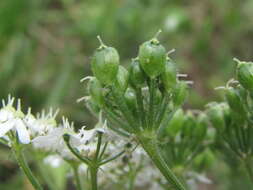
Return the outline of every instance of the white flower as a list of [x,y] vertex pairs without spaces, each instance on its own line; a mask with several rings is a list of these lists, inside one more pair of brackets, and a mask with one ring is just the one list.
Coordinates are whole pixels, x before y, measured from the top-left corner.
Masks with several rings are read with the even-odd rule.
[[63,123],[61,126],[54,128],[47,133],[47,134],[35,137],[32,141],[33,144],[35,148],[38,148],[43,149],[47,151],[52,151],[57,152],[66,158],[72,158],[72,155],[65,143],[63,136],[65,133],[69,134],[71,138],[70,139],[70,144],[74,147],[78,147],[81,143],[79,139],[77,137],[76,133],[74,132],[73,123],[69,123],[69,121],[67,119],[63,118]]
[[21,143],[26,144],[30,143],[30,135],[26,126],[23,120],[24,116],[23,112],[21,110],[21,103],[19,99],[18,102],[17,108],[16,110],[13,106],[14,102],[15,99],[10,96],[8,96],[8,100],[7,105],[4,100],[2,101],[3,105],[3,107],[0,111],[0,137],[4,137],[10,130],[17,132],[18,138]]
[[61,151],[63,147],[64,149],[65,143],[62,137],[65,133],[65,129],[60,127],[56,127],[58,128],[55,128],[46,135],[42,136],[35,137],[32,141],[34,147],[39,148],[46,149],[44,150],[51,151]]
[[92,140],[93,140],[94,137],[96,133],[96,130],[93,129],[87,130],[84,129],[87,127],[83,126],[78,132],[76,135],[76,137],[80,140],[81,144],[87,144]]
[[31,109],[29,109],[27,114],[24,119],[24,120],[29,128],[33,136],[42,135],[43,135],[54,129],[57,125],[56,121],[55,119],[58,113],[58,110],[54,112],[53,111],[51,108],[49,112],[47,115],[43,109],[42,113],[37,114],[36,119],[31,113]]

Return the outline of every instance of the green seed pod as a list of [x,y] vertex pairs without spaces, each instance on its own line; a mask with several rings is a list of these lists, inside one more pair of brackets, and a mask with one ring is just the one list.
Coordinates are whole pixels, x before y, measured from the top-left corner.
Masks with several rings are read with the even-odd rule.
[[136,109],[136,101],[137,103],[136,95],[134,90],[130,88],[127,88],[126,93],[125,91],[124,97],[126,101],[127,105],[130,110],[135,111]]
[[226,88],[226,95],[225,93],[226,99],[231,109],[236,112],[241,114],[245,114],[245,111],[242,100],[241,99],[237,90],[231,87],[227,87],[229,88]]
[[168,60],[165,65],[165,69],[163,73],[161,75],[161,79],[163,83],[164,87],[166,90],[166,91],[170,92],[175,86],[177,82],[177,72],[176,68],[174,64],[171,60]]
[[179,82],[178,82],[173,90],[172,99],[175,107],[181,106],[184,102],[186,98],[188,95],[188,86],[185,82],[181,81]]
[[222,104],[212,103],[210,104],[209,105],[209,109],[207,110],[207,114],[209,118],[209,119],[214,127],[219,130],[224,130],[225,128],[224,107],[223,108]]
[[140,66],[140,64],[138,60],[136,59],[135,58],[132,62],[130,69],[130,82],[133,87],[142,88],[140,87],[144,86],[146,80],[146,76],[144,72]]
[[95,52],[92,58],[91,65],[93,73],[98,80],[103,84],[110,85],[112,85],[116,79],[117,74],[119,65],[119,55],[116,49],[112,47],[108,47],[103,44],[100,38],[99,38],[101,45]]
[[94,77],[95,78],[91,78],[88,83],[88,90],[91,97],[98,106],[103,106],[104,104],[103,90],[102,85],[99,81],[100,80],[98,80]]
[[114,86],[119,92],[124,93],[125,93],[126,90],[128,86],[129,77],[129,73],[128,72],[123,66],[119,66],[118,72],[117,74],[117,78],[114,84]]
[[166,51],[164,47],[160,44],[156,37],[149,41],[145,42],[140,46],[139,51],[139,55],[138,55],[141,66],[146,74],[151,78],[154,78],[161,74],[164,70],[166,61]]
[[242,62],[238,60],[238,64],[239,63],[237,67],[237,76],[238,80],[243,87],[248,90],[251,91],[253,90],[253,62]]
[[174,114],[170,121],[169,122],[166,128],[166,130],[167,134],[173,137],[179,132],[183,125],[184,121],[184,113],[182,109],[178,109]]

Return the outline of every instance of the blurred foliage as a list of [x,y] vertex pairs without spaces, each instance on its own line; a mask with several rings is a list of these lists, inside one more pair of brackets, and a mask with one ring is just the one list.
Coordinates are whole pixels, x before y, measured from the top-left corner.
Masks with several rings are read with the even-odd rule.
[[[231,77],[236,64],[232,60],[233,56],[243,60],[252,60],[253,45],[253,0],[204,0],[200,1],[194,0],[188,1],[182,0],[61,0],[0,0],[0,97],[5,98],[9,93],[16,97],[22,98],[24,106],[31,107],[36,111],[52,106],[61,110],[61,115],[71,116],[72,120],[81,125],[87,124],[89,126],[94,120],[90,113],[80,104],[76,104],[75,100],[85,94],[85,87],[78,81],[83,77],[90,74],[90,55],[99,44],[95,36],[100,35],[105,43],[115,47],[119,50],[122,64],[129,64],[130,60],[137,55],[137,49],[139,44],[153,36],[160,29],[164,30],[159,39],[168,49],[174,48],[178,50],[171,56],[182,70],[189,75],[189,79],[194,81],[193,89],[187,106],[195,109],[202,108],[208,101],[220,98],[213,88],[222,84]],[[18,171],[12,172],[16,165],[5,163],[6,159],[1,152],[1,166],[0,170],[1,182],[0,189],[17,189],[22,181]],[[243,177],[232,177],[225,174],[221,178],[229,182],[229,189],[237,188],[235,184]],[[1,178],[9,175],[8,180]],[[214,171],[215,179],[218,175]]]

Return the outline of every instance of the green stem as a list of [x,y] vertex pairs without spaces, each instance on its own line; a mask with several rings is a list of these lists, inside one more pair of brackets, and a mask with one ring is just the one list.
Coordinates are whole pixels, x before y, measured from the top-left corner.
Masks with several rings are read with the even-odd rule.
[[151,79],[150,82],[149,91],[150,95],[149,102],[149,120],[148,127],[151,128],[153,127],[154,115],[154,107],[155,91],[155,79]]
[[82,190],[82,188],[79,175],[78,171],[78,167],[77,166],[73,166],[74,175],[76,183],[76,186],[77,190]]
[[169,101],[169,95],[167,94],[165,94],[162,101],[160,110],[159,110],[156,118],[156,122],[155,124],[157,128],[159,128],[164,118],[164,116],[166,113],[167,107],[168,109]]
[[253,171],[251,163],[251,159],[248,157],[244,159],[243,160],[245,167],[245,168],[252,183],[253,185]]
[[28,164],[27,164],[21,149],[20,145],[17,144],[13,146],[13,151],[18,163],[20,167],[27,177],[30,182],[34,188],[34,189],[39,190],[43,190],[42,186],[40,184],[33,174],[29,167],[28,168]]
[[113,96],[116,102],[119,107],[119,108],[126,120],[132,128],[133,131],[139,130],[138,128],[138,124],[136,123],[134,118],[125,101],[125,100],[122,95],[118,93],[115,89],[112,89]]
[[100,151],[102,140],[102,136],[103,134],[99,132],[98,135],[98,139],[96,151],[95,158],[96,162],[98,159],[98,158]]
[[143,128],[146,128],[147,127],[145,113],[143,102],[143,98],[141,88],[136,88],[137,103],[138,109],[139,114],[141,118],[141,124]]
[[112,118],[110,119],[112,120],[116,123],[123,127],[126,131],[131,132],[132,130],[132,129],[129,125],[124,122],[111,110],[105,107],[103,108],[105,109],[103,109],[105,113],[107,116],[108,117]]
[[69,142],[69,138],[70,138],[68,134],[64,134],[63,137],[66,144],[68,148],[71,152],[73,154],[81,161],[88,165],[90,165],[91,161],[90,159],[86,157],[82,157],[82,155],[81,155],[74,149],[73,148],[70,144]]
[[37,161],[38,161],[37,165],[38,169],[41,176],[44,180],[44,181],[47,185],[49,190],[52,190],[59,189],[54,182],[52,176],[51,177],[50,173],[48,173],[44,165],[41,161],[40,159],[40,162],[38,158]]
[[91,190],[97,190],[98,189],[97,186],[97,174],[98,168],[96,167],[90,167],[90,171],[91,183]]
[[100,162],[99,164],[100,166],[112,161],[116,159],[125,153],[125,150],[122,151],[115,155],[107,159]]
[[139,136],[139,140],[143,148],[149,156],[153,162],[163,175],[167,180],[173,187],[176,190],[187,190],[168,166],[161,156],[159,151],[157,145],[156,141],[150,138]]

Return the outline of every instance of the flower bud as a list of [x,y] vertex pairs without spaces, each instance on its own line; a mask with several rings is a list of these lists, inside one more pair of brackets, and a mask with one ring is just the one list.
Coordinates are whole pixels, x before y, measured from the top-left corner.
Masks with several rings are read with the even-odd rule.
[[126,90],[128,86],[129,77],[129,73],[128,72],[123,66],[119,66],[118,72],[117,74],[117,78],[114,84],[114,86],[119,92],[124,93],[125,93]]
[[165,48],[161,45],[157,39],[158,38],[154,38],[149,41],[145,42],[140,46],[139,51],[139,55],[138,55],[140,62],[141,66],[146,74],[151,78],[154,78],[161,74],[164,70],[166,61],[166,52]]
[[99,81],[100,80],[98,80],[94,77],[93,79],[92,77],[88,83],[88,90],[91,97],[98,106],[103,106],[104,104],[103,90],[102,85]]
[[177,75],[176,77],[177,72],[176,68],[172,61],[170,60],[168,60],[165,65],[165,69],[163,73],[161,75],[161,79],[163,83],[164,87],[166,91],[171,91],[175,86],[177,82]]
[[243,87],[248,90],[251,91],[253,90],[253,62],[244,62],[238,61],[239,63],[237,67],[237,76],[238,80]]
[[186,83],[182,81],[178,82],[173,90],[172,99],[175,107],[177,107],[183,104],[185,100],[188,95],[188,91],[187,89],[188,87]]
[[184,113],[182,109],[178,109],[174,114],[170,121],[169,122],[166,128],[167,135],[168,134],[172,136],[175,136],[180,130],[181,129],[184,122]]
[[95,52],[92,58],[91,67],[92,65],[92,70],[94,75],[102,84],[111,85],[113,84],[116,78],[118,70],[119,64],[119,57],[118,53],[116,49],[112,47],[108,47],[104,45],[102,41],[100,41],[101,45]]
[[140,65],[139,61],[135,59],[132,63],[130,69],[130,82],[133,87],[141,88],[145,83],[146,77],[144,72],[140,66]]
[[245,114],[245,111],[242,100],[241,99],[237,90],[231,87],[227,87],[229,88],[226,88],[226,99],[231,109],[236,112],[241,114]]

